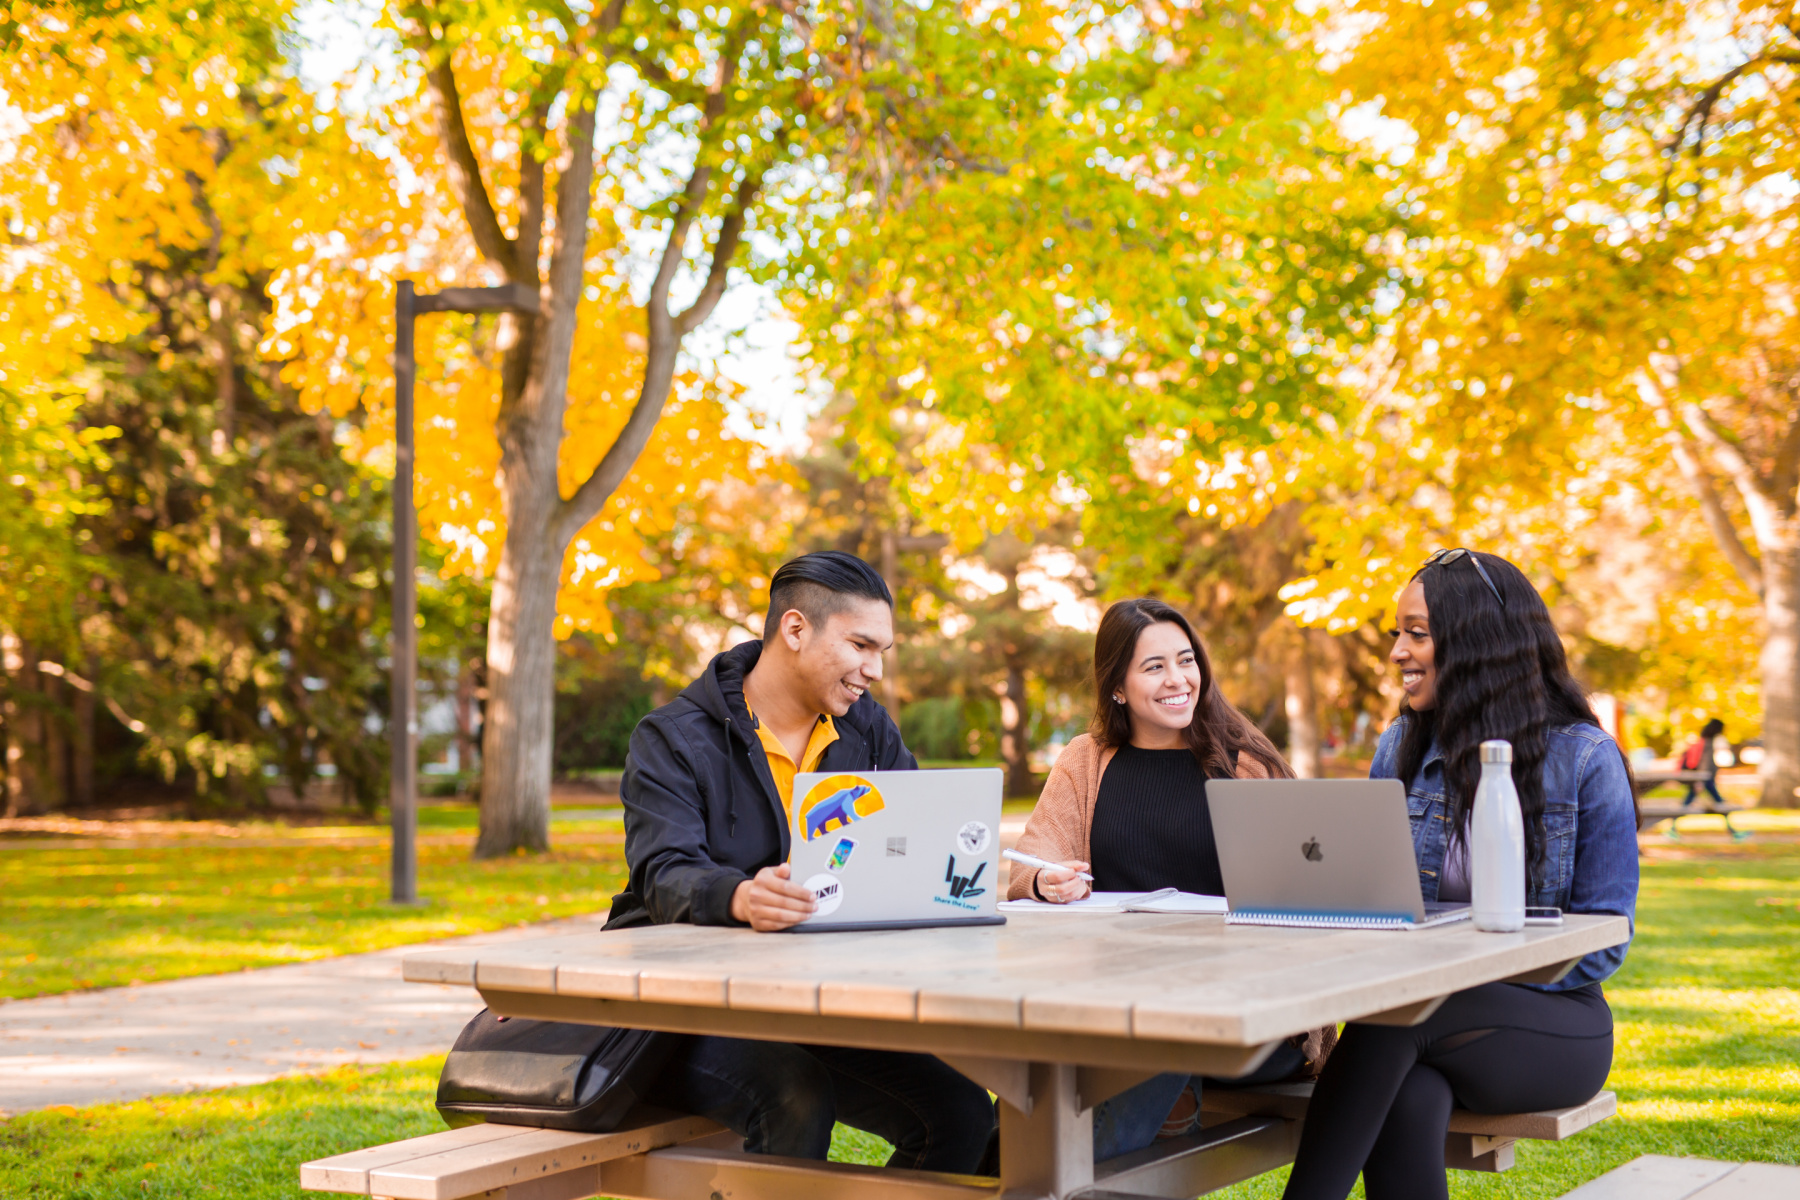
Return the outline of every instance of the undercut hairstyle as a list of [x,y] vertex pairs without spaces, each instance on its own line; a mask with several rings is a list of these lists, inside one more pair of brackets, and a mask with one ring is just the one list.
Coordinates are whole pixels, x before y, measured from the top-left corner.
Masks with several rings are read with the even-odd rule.
[[893,608],[894,600],[885,581],[873,567],[856,556],[840,551],[822,551],[803,555],[784,564],[776,571],[771,581],[769,610],[765,623],[765,637],[773,633],[774,626],[787,611],[798,610],[810,624],[822,629],[833,614],[847,610],[853,601],[859,599],[880,601]]
[[1089,732],[1103,746],[1115,749],[1131,742],[1131,721],[1128,706],[1113,701],[1133,664],[1140,634],[1154,624],[1169,623],[1181,628],[1192,648],[1201,679],[1192,719],[1184,731],[1185,742],[1207,776],[1215,778],[1235,777],[1238,757],[1246,754],[1259,761],[1273,778],[1294,778],[1292,769],[1272,742],[1220,692],[1203,642],[1184,615],[1162,600],[1146,597],[1116,602],[1105,611],[1096,638],[1094,655],[1095,709]]
[[[1528,865],[1535,881],[1546,859],[1543,767],[1550,728],[1581,724],[1602,728],[1585,692],[1570,672],[1563,644],[1542,597],[1519,568],[1497,555],[1470,551],[1469,559],[1478,558],[1504,603],[1503,607],[1470,560],[1424,566],[1412,578],[1423,583],[1436,676],[1435,705],[1421,712],[1404,703],[1400,712],[1409,718],[1398,753],[1398,777],[1411,788],[1435,739],[1441,749],[1450,838],[1465,842],[1480,772],[1479,743],[1496,738],[1510,742],[1513,750],[1512,774],[1524,820]],[[1621,750],[1628,779],[1635,780]]]

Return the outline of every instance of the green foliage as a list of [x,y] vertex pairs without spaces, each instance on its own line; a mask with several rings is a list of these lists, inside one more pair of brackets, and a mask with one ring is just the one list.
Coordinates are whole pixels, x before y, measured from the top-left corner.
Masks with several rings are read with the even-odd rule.
[[553,752],[554,771],[563,774],[598,768],[623,767],[631,735],[638,721],[655,707],[655,688],[644,678],[643,647],[630,643],[609,647],[591,637],[576,635],[562,645],[558,658],[558,685]]
[[[1326,373],[1347,349],[1372,336],[1379,236],[1395,224],[1359,166],[1330,143],[1323,82],[1284,22],[1300,20],[1293,12],[1151,6],[1061,14],[1065,42],[1028,23],[985,27],[922,47],[949,60],[932,66],[962,85],[959,99],[994,98],[999,113],[948,170],[899,179],[889,192],[850,190],[837,234],[810,245],[793,299],[819,367],[858,406],[851,423],[869,473],[891,474],[906,504],[965,548],[1000,530],[1028,536],[1066,510],[1078,511],[1089,544],[1141,547],[1166,534],[1169,510],[1187,501],[1201,456],[1268,442],[1276,415],[1295,421],[1338,404]],[[961,55],[981,55],[978,74]]]
[[980,733],[984,729],[991,729],[998,713],[982,713],[972,722],[966,710],[969,702],[959,696],[941,696],[918,701],[903,707],[901,722],[907,747],[920,759],[961,760],[977,757],[982,747]]
[[82,516],[98,511],[102,500],[88,480],[89,473],[108,466],[105,444],[115,431],[102,427],[81,428],[75,418],[80,396],[62,393],[28,399],[0,385],[0,626],[57,652],[74,642],[74,596],[99,565],[75,527]]
[[[330,422],[303,412],[255,361],[232,361],[229,389],[221,387],[208,306],[221,291],[206,284],[201,263],[173,254],[169,270],[143,269],[135,283],[153,318],[145,334],[92,351],[96,374],[84,416],[118,431],[111,468],[90,485],[110,502],[82,524],[94,553],[105,558],[105,584],[89,600],[83,634],[87,653],[103,663],[102,685],[144,727],[147,754],[170,779],[185,771],[204,797],[218,792],[239,803],[259,799],[268,765],[299,792],[327,762],[354,798],[370,811],[386,791],[386,743],[367,729],[368,716],[384,707],[385,676],[379,658],[386,631],[387,487],[339,455]],[[257,292],[232,290],[231,301],[255,309]]]

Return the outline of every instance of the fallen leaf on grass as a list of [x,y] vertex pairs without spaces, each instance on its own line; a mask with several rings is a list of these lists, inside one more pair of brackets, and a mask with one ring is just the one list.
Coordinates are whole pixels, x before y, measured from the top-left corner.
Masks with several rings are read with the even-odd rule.
[[44,1111],[56,1113],[73,1118],[78,1115],[76,1107],[70,1105],[65,1104],[49,1106]]

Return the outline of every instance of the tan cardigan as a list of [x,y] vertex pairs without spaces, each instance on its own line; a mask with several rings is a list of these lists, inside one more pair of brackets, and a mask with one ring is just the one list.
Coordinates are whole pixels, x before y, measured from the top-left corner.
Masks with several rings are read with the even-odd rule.
[[[1017,847],[1021,852],[1055,862],[1090,861],[1090,832],[1101,779],[1116,750],[1101,746],[1090,734],[1082,734],[1073,739],[1059,755]],[[1012,862],[1008,899],[1037,899],[1031,887],[1038,870]],[[1239,756],[1237,778],[1268,778],[1268,772],[1259,761],[1247,754]]]
[[[1116,749],[1103,747],[1090,735],[1084,734],[1073,739],[1059,755],[1017,847],[1021,852],[1055,862],[1074,860],[1090,861],[1090,831],[1101,779]],[[1337,1031],[1333,1025],[1288,1039],[1303,1052],[1305,1075],[1316,1076],[1336,1043]],[[1011,862],[1008,899],[1037,899],[1032,887],[1038,869]],[[1240,755],[1237,778],[1268,778],[1268,770],[1250,755]]]

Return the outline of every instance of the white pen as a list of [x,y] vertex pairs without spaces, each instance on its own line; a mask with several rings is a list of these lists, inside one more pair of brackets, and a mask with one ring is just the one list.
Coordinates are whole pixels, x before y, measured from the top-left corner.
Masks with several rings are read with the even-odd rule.
[[[1004,857],[1020,864],[1039,869],[1067,869],[1061,864],[1044,860],[1009,848],[1002,851]],[[1076,878],[1092,883],[1095,877],[1085,872],[1075,872]]]

